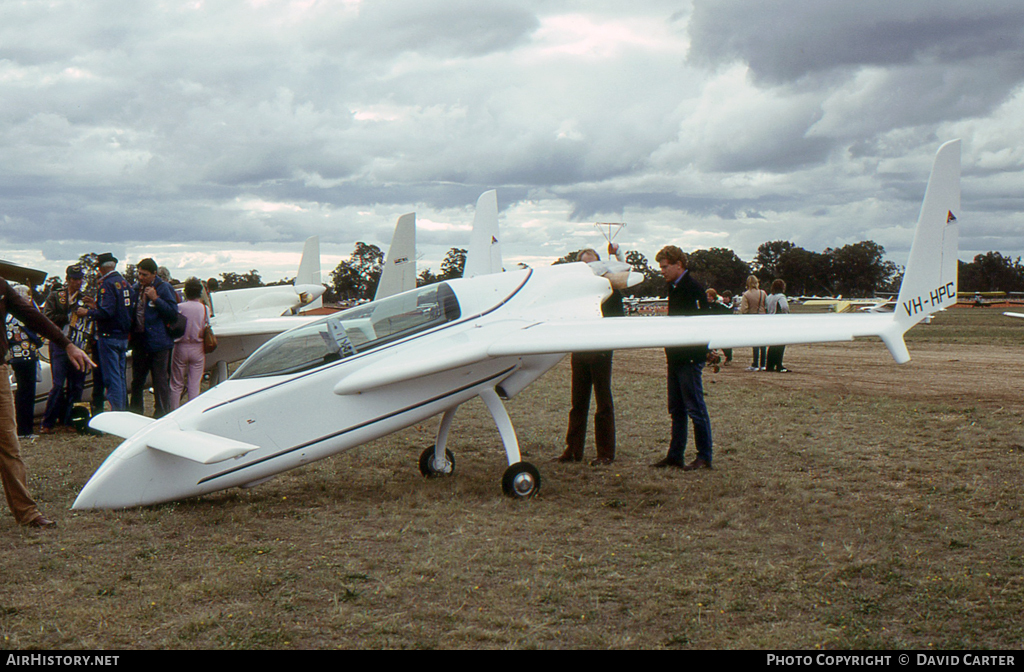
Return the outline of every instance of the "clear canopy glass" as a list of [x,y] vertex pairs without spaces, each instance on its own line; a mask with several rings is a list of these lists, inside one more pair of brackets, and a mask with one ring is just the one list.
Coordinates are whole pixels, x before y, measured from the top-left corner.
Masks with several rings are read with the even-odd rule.
[[232,377],[237,379],[292,374],[325,365],[458,319],[460,315],[460,307],[454,294],[447,284],[439,283],[346,310],[301,327],[282,333],[265,344],[241,365]]

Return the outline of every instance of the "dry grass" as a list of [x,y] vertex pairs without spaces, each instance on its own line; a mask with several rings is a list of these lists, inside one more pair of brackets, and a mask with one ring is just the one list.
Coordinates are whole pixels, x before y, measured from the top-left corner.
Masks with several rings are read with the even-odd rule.
[[0,641],[4,648],[660,648],[1018,648],[1023,640],[1022,427],[1019,334],[986,311],[952,311],[913,333],[911,365],[895,367],[880,343],[791,347],[786,358],[795,374],[747,374],[745,350],[733,366],[705,376],[716,447],[716,471],[693,474],[655,471],[646,466],[664,453],[668,431],[660,351],[618,352],[614,363],[620,460],[611,469],[547,463],[560,452],[569,399],[566,362],[508,405],[527,455],[545,478],[540,498],[512,503],[499,493],[504,462],[496,429],[478,401],[460,408],[451,437],[459,472],[451,479],[423,480],[415,467],[419,451],[432,442],[435,425],[417,427],[246,491],[235,490],[177,504],[116,512],[68,512],[77,491],[116,443],[112,438],[48,437],[24,447],[34,495],[61,527],[42,534],[0,522],[5,578],[0,591]]

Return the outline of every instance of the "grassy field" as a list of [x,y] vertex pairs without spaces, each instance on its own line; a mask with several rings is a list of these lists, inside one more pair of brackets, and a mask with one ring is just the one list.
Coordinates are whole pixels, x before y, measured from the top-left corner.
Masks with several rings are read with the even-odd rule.
[[611,468],[548,463],[562,448],[569,398],[567,361],[508,404],[526,456],[542,470],[541,496],[519,503],[502,497],[499,480],[505,465],[498,435],[483,405],[475,401],[458,410],[450,445],[459,463],[454,478],[424,480],[415,461],[437,430],[433,421],[247,490],[234,490],[184,502],[127,511],[74,513],[68,510],[79,489],[116,444],[112,437],[47,436],[23,447],[34,495],[60,528],[46,533],[20,529],[8,515],[0,528],[5,578],[0,589],[0,645],[4,648],[794,648],[1020,648],[1024,635],[1024,524],[1024,416],[1020,404],[1023,323],[980,309],[950,311],[910,333],[911,364],[897,368],[877,341],[788,348],[789,374],[746,373],[748,350],[737,351],[734,365],[704,375],[716,449],[714,472],[665,472],[647,467],[664,454],[668,433],[661,351],[615,353],[618,459]]

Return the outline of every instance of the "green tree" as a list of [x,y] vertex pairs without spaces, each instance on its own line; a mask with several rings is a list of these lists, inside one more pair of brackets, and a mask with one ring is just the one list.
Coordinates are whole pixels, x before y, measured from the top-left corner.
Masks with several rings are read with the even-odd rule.
[[258,270],[252,269],[248,273],[242,274],[231,272],[221,273],[221,279],[219,286],[219,290],[228,290],[259,287],[264,286]]
[[644,280],[639,284],[625,290],[624,294],[635,297],[650,297],[662,295],[667,295],[667,286],[659,271],[650,266],[645,256],[636,250],[629,250],[625,254],[626,263],[630,265],[634,271],[644,276]]
[[832,260],[830,256],[824,254],[806,250],[801,247],[793,246],[781,254],[776,264],[776,275],[766,282],[770,282],[777,278],[783,279],[787,285],[787,294],[794,296],[809,295],[830,295],[834,293],[832,287]]
[[777,240],[763,243],[758,247],[758,251],[752,264],[754,271],[762,285],[782,276],[779,266],[780,259],[786,252],[795,248],[793,242]]
[[419,274],[417,278],[417,287],[421,287],[426,285],[433,284],[439,281],[438,277],[428,268],[424,268]]
[[826,249],[825,254],[831,256],[832,266],[832,283],[835,292],[847,297],[862,296],[869,296],[889,285],[892,277],[897,274],[899,268],[892,262],[884,260],[884,247],[872,241],[863,241],[853,244],[836,249]]
[[352,300],[370,299],[375,295],[384,261],[384,255],[377,246],[359,241],[355,244],[355,248],[348,260],[342,260],[331,273],[331,285],[335,295],[341,298]]
[[959,291],[970,292],[1005,291],[1024,291],[1024,267],[1021,263],[1021,258],[1007,257],[996,251],[991,251],[984,254],[976,255],[971,263],[959,262],[959,276],[958,283]]
[[712,248],[707,250],[696,250],[688,256],[688,268],[695,278],[706,287],[714,288],[720,293],[725,290],[740,292],[745,286],[745,282],[751,271],[750,265],[739,258],[732,249],[720,248]]
[[458,248],[451,248],[446,255],[441,264],[440,271],[439,280],[448,280],[463,277],[467,251],[466,249]]

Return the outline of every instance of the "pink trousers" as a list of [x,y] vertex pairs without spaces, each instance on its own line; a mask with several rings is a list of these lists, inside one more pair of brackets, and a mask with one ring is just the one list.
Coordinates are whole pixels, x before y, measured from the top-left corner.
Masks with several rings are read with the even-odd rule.
[[188,402],[198,396],[205,366],[205,359],[204,346],[202,342],[177,342],[174,347],[171,365],[171,380],[170,384],[171,394],[171,410],[177,409],[180,405],[182,392],[186,385],[185,381],[187,376],[187,390]]

